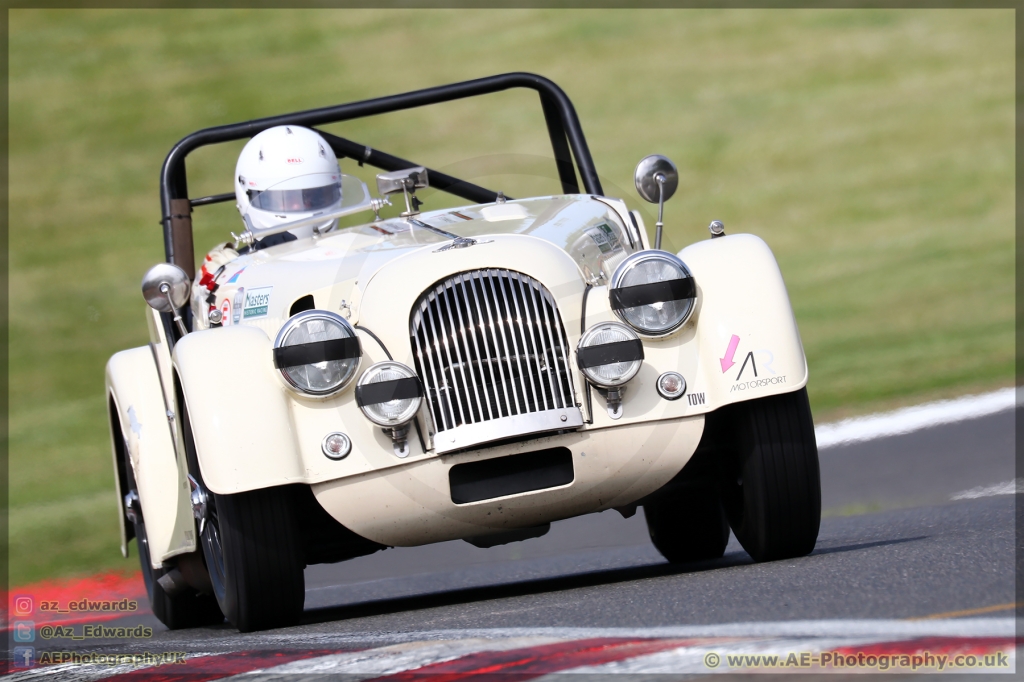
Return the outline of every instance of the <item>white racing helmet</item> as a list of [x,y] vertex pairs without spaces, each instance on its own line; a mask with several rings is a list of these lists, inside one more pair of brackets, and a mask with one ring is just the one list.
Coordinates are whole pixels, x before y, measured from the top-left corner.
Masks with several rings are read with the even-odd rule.
[[[341,205],[341,174],[338,160],[328,143],[315,131],[300,126],[279,126],[259,132],[244,147],[237,162],[235,174],[235,189],[238,209],[243,218],[247,217],[255,229],[265,229],[335,210]],[[323,233],[335,226],[337,220],[329,220],[320,225],[311,225],[289,231],[299,238],[311,236],[315,228]]]

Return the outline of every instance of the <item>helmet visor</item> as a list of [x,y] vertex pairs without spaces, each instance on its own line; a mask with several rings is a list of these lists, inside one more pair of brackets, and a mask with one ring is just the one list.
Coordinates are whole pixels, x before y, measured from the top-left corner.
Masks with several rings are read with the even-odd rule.
[[341,188],[340,183],[334,183],[329,185],[320,187],[300,189],[271,189],[262,191],[248,190],[248,194],[251,205],[256,208],[276,213],[285,213],[308,212],[320,210],[330,206],[341,200]]

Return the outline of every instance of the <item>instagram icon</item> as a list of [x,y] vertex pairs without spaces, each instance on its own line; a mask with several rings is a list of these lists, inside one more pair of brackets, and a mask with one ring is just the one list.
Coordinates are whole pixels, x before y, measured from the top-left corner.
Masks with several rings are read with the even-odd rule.
[[24,616],[31,615],[34,609],[34,602],[32,596],[20,595],[13,598],[13,605],[15,614],[19,616]]

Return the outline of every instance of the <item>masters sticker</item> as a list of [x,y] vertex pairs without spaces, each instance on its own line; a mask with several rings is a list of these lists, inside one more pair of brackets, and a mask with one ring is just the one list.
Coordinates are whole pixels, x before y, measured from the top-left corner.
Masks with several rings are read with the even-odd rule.
[[246,319],[264,316],[268,314],[270,299],[273,286],[253,288],[245,291],[244,295],[243,318]]

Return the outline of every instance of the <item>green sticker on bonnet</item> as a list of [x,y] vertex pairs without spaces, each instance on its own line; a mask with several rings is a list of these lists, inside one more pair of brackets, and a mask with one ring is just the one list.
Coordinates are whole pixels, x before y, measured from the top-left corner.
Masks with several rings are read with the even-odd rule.
[[588,229],[590,235],[597,245],[602,253],[609,253],[619,247],[619,241],[612,228],[607,223],[603,223],[594,228]]
[[268,315],[271,293],[274,286],[268,286],[246,290],[243,311],[243,318],[250,318],[264,316]]

